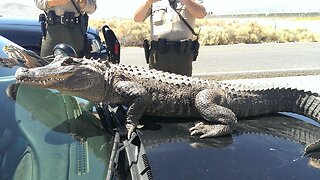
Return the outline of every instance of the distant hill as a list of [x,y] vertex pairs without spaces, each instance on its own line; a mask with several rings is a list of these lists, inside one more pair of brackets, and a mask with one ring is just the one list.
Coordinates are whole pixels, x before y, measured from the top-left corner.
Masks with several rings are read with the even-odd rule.
[[33,18],[37,18],[42,11],[38,9],[34,4],[34,6],[30,6],[17,3],[6,3],[4,4],[0,4],[0,16],[5,17],[20,17]]

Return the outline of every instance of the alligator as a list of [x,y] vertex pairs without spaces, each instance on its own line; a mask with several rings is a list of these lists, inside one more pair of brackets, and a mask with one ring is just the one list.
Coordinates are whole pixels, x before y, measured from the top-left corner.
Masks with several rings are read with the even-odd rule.
[[[233,85],[211,80],[207,80],[184,76],[142,67],[120,64],[113,64],[106,60],[65,57],[56,57],[51,63],[45,66],[28,69],[22,67],[17,70],[15,75],[17,82],[45,88],[50,88],[59,90],[68,94],[84,98],[94,102],[105,102],[124,105],[128,107],[126,122],[129,136],[134,129],[141,127],[139,123],[140,118],[145,115],[168,117],[200,117],[202,120],[189,130],[192,136],[197,135],[201,138],[225,136],[233,133],[238,118],[278,112],[292,112],[306,116],[318,122],[320,121],[320,98],[319,94],[302,90],[287,88],[251,89],[244,88],[240,85]],[[311,151],[319,147],[319,139],[307,146],[306,151]]]

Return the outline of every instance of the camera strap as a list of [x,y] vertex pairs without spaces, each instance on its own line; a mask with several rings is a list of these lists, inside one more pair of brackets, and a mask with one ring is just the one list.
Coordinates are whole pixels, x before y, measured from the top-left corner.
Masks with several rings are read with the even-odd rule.
[[197,41],[198,40],[199,34],[195,32],[193,28],[191,26],[184,18],[177,10],[175,10],[177,9],[172,6],[170,1],[169,0],[170,6],[176,13],[177,13],[179,17],[185,24],[192,33],[194,35],[197,37]]
[[77,11],[80,15],[82,14],[79,8],[75,3],[74,0],[71,0],[72,3]]

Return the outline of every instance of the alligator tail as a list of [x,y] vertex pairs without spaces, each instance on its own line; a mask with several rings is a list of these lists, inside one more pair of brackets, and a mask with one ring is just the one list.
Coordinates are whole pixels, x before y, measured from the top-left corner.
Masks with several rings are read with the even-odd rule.
[[[270,88],[272,89],[256,90],[240,90],[236,91],[236,89],[228,90],[227,96],[228,102],[228,106],[238,117],[242,117],[253,116],[271,113],[282,112],[291,112],[306,116],[320,123],[320,96],[319,94],[308,91],[286,88]],[[307,144],[305,151],[307,153],[320,150],[320,139]]]
[[297,113],[304,115],[313,119],[317,121],[318,122],[320,122],[320,98],[319,94],[313,93],[312,93],[309,91],[303,95],[296,101]]
[[256,90],[230,90],[228,93],[228,107],[239,117],[255,116],[258,115],[279,112],[291,112],[303,115],[313,119],[318,122],[320,122],[320,98],[319,94],[301,90],[286,88],[270,88],[272,89]]

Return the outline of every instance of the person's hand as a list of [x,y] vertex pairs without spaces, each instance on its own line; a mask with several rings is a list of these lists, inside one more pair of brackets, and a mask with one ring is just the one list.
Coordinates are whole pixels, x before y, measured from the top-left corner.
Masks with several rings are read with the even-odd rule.
[[184,4],[189,1],[192,1],[190,0],[180,0],[181,3]]
[[160,1],[162,0],[147,0],[147,2],[150,6],[151,5],[156,2]]
[[79,2],[80,9],[84,9],[85,8],[87,4],[87,0],[78,0],[78,4]]
[[196,18],[204,18],[206,14],[206,10],[204,6],[193,0],[180,0],[181,3],[185,5],[186,8],[191,14],[193,16]]

